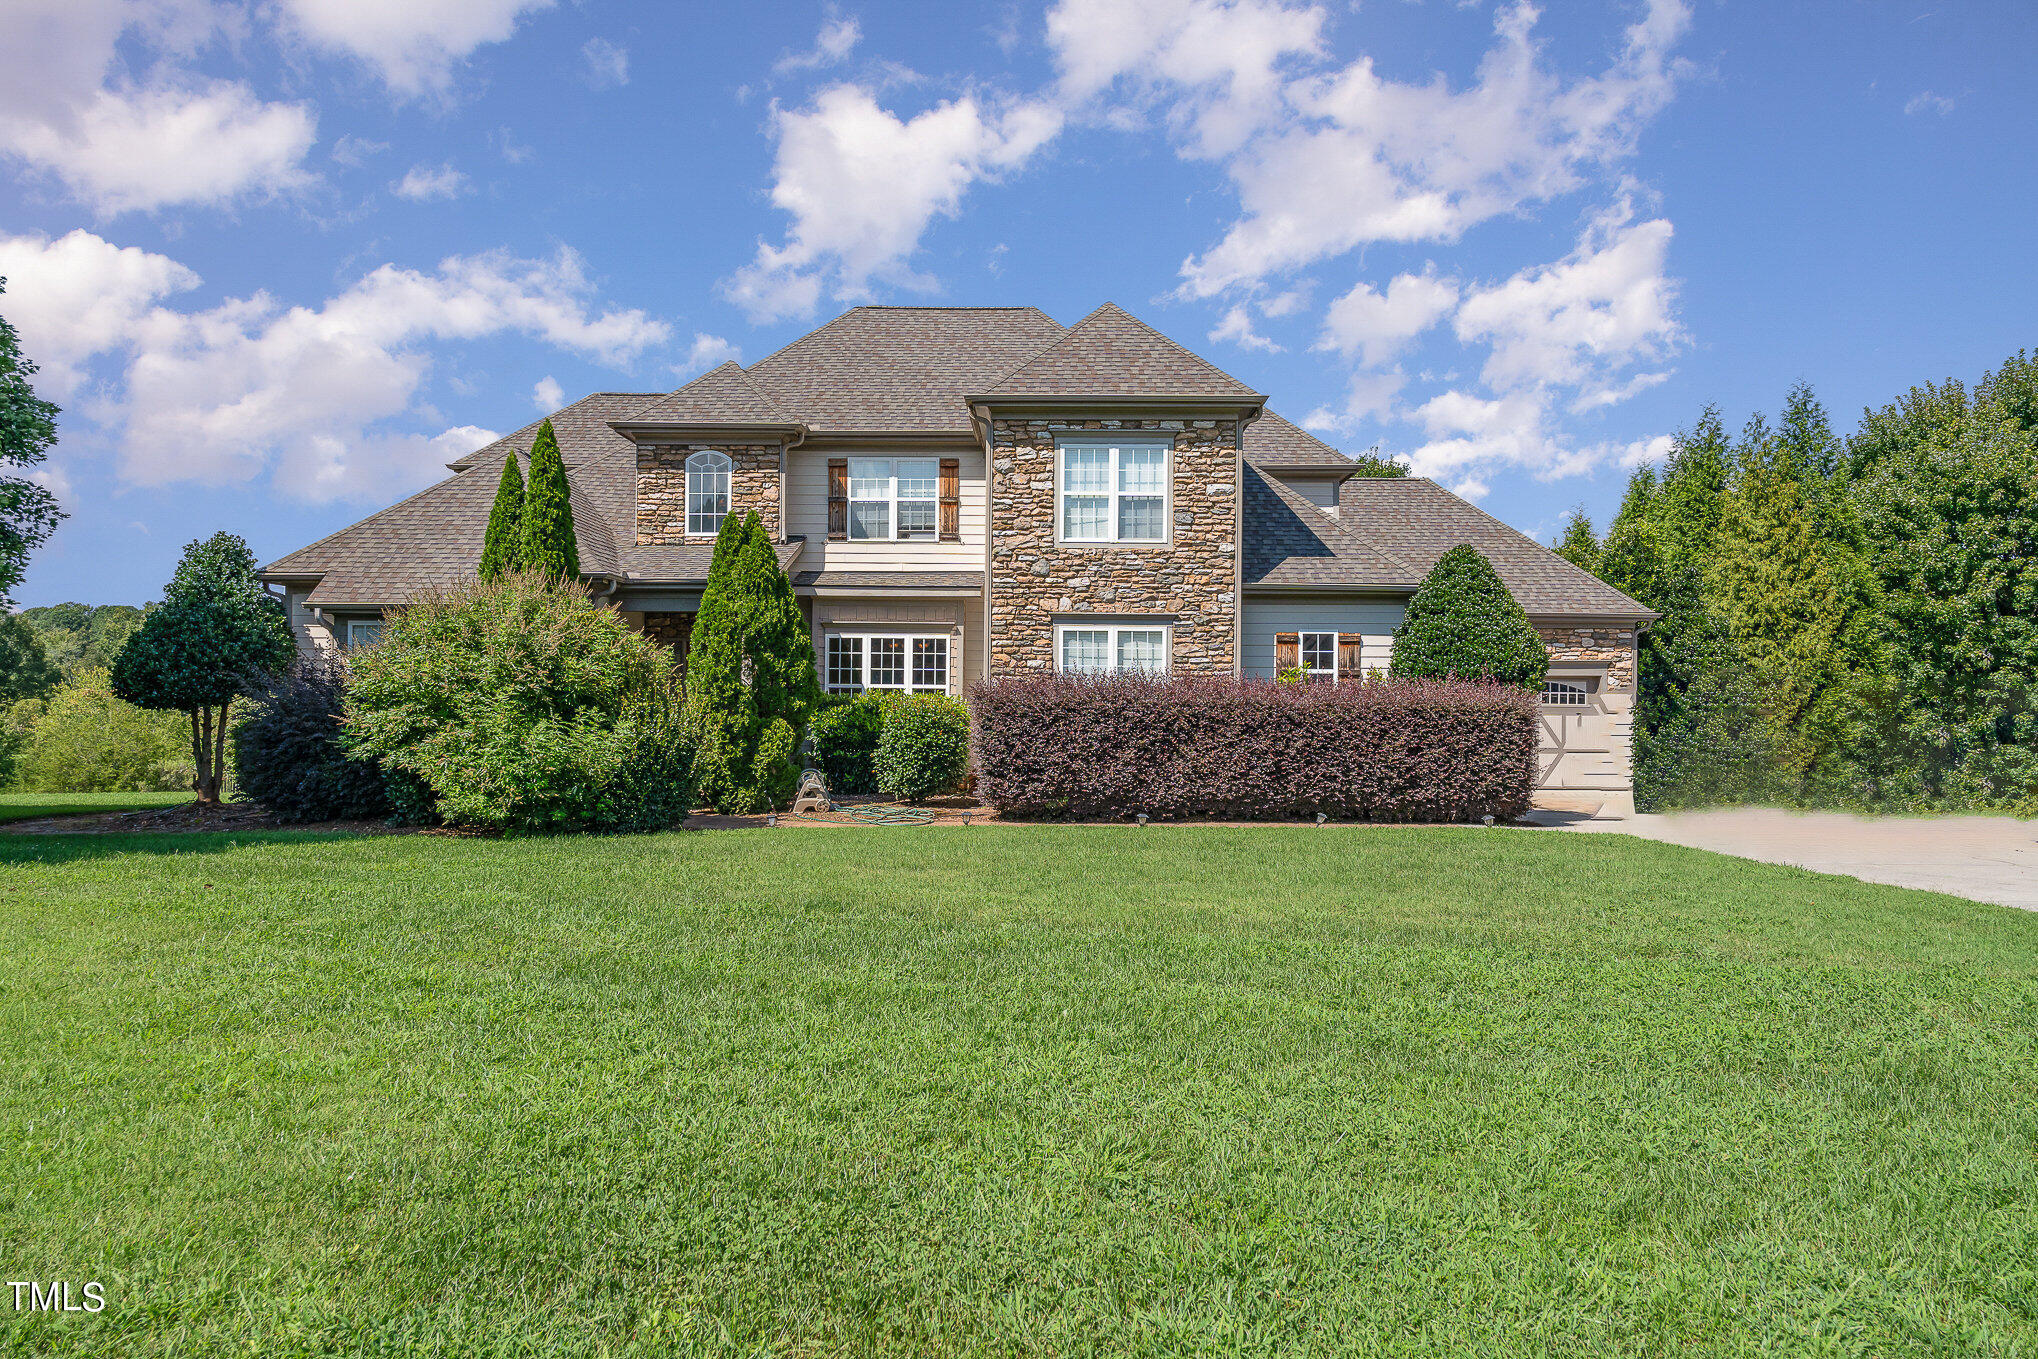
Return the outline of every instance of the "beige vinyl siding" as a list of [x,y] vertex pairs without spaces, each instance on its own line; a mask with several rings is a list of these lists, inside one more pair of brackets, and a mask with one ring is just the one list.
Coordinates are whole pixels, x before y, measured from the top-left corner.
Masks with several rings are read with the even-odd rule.
[[1356,632],[1363,635],[1362,654],[1365,667],[1385,670],[1392,657],[1392,632],[1401,623],[1406,607],[1401,599],[1381,600],[1322,598],[1315,599],[1247,598],[1243,612],[1242,672],[1248,677],[1272,678],[1275,672],[1274,635],[1287,632]]
[[328,623],[306,604],[309,590],[291,589],[286,592],[288,621],[301,653],[307,655],[316,655],[336,650],[339,643]]
[[985,631],[981,596],[921,599],[890,599],[869,596],[848,598],[831,596],[813,599],[809,619],[818,666],[825,680],[825,636],[830,632],[925,634],[950,631],[959,619],[963,630],[959,667],[951,656],[949,692],[960,697],[971,683],[982,676],[985,659]]
[[[824,448],[795,448],[788,453],[788,535],[807,539],[796,568],[800,571],[982,571],[984,564],[985,501],[984,456],[981,448],[831,450]],[[959,464],[959,542],[919,541],[828,541],[827,463],[831,457],[894,457],[955,458]]]

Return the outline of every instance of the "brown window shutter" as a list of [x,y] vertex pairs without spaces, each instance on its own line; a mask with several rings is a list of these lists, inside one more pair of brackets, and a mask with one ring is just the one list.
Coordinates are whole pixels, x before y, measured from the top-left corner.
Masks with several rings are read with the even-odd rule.
[[847,534],[848,475],[848,459],[836,458],[828,461],[828,539],[832,541],[846,540]]
[[1338,677],[1340,682],[1360,682],[1364,677],[1362,634],[1341,631],[1338,637]]
[[947,542],[959,542],[959,459],[943,458],[939,464],[939,540]]
[[1277,633],[1275,639],[1275,666],[1277,671],[1299,668],[1300,662],[1299,633]]

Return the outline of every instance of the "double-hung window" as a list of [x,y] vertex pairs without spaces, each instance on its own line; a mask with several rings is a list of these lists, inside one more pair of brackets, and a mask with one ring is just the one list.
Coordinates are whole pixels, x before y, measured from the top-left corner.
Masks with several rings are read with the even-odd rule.
[[1304,632],[1299,634],[1299,665],[1308,681],[1321,681],[1335,683],[1338,678],[1339,635],[1334,632]]
[[354,619],[347,622],[345,632],[345,646],[350,649],[375,645],[382,640],[385,624],[381,619],[366,620]]
[[1150,624],[1065,624],[1057,626],[1057,667],[1064,673],[1167,673],[1169,628]]
[[829,692],[852,693],[869,689],[946,693],[948,685],[950,636],[941,634],[903,635],[857,633],[828,633],[825,640],[824,680]]
[[1167,540],[1167,477],[1171,441],[1167,438],[1134,438],[1066,436],[1058,444],[1058,519],[1060,540],[1067,542],[1125,543],[1158,543]]
[[939,459],[850,458],[848,470],[847,537],[852,540],[934,540],[938,535]]
[[688,456],[685,465],[687,531],[689,535],[715,535],[729,512],[732,462],[727,454],[704,450]]

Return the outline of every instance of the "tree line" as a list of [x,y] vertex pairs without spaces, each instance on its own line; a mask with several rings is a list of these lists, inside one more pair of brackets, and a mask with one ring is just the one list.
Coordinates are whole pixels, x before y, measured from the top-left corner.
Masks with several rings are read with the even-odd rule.
[[1989,809],[2038,813],[2038,360],[2021,351],[1971,388],[1958,381],[1924,384],[1863,417],[1851,436],[1840,438],[1809,385],[1793,388],[1774,427],[1759,413],[1731,438],[1717,407],[1708,406],[1661,466],[1637,469],[1603,541],[1580,509],[1555,544],[1561,554],[1662,615],[1642,636],[1635,734],[1637,801],[1647,808],[1769,800],[1870,810]]

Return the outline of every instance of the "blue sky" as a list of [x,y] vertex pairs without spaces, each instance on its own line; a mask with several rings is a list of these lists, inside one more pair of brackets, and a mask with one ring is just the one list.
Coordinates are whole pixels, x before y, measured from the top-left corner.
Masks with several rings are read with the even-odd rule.
[[1067,324],[1111,299],[1274,396],[1276,408],[1354,453],[1378,445],[1546,541],[1575,502],[1606,522],[1628,472],[1713,401],[1737,424],[1809,379],[1842,424],[1920,380],[1979,373],[2037,338],[2038,12],[2026,0],[1721,4],[1703,0],[1581,0],[1559,5],[1278,0],[690,6],[532,0],[11,0],[0,17],[10,79],[0,91],[0,304],[67,413],[47,477],[73,516],[32,561],[19,604],[152,599],[186,541],[227,527],[269,560],[431,482],[459,452],[590,390],[665,390],[729,356],[753,361],[856,301],[1038,305]]

